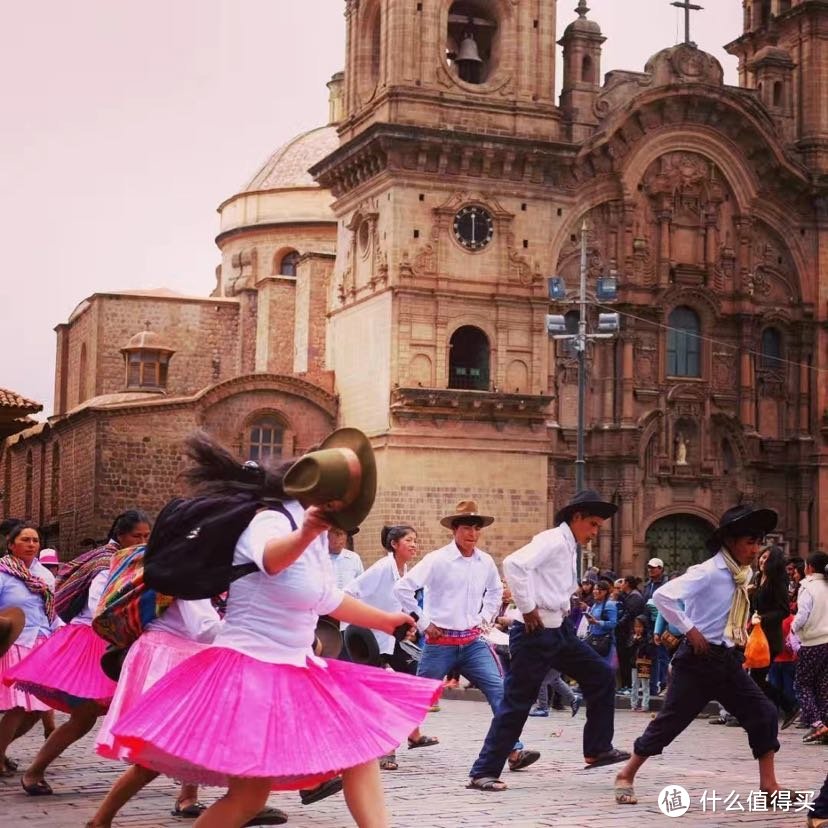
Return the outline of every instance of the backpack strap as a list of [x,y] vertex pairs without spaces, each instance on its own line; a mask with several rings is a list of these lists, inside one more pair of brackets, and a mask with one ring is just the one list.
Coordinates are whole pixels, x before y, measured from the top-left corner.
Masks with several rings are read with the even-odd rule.
[[[264,510],[275,511],[279,512],[287,518],[291,527],[291,531],[295,531],[298,527],[294,518],[291,514],[280,501],[267,501],[260,504]],[[256,563],[252,563],[233,565],[231,568],[230,583],[240,578],[260,570]]]

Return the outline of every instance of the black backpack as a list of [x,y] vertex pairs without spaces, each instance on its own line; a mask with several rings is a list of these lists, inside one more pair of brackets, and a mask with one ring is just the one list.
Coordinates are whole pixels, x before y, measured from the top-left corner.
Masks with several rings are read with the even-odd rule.
[[144,564],[144,579],[147,586],[162,594],[188,600],[211,598],[227,590],[232,581],[257,571],[258,567],[253,563],[233,565],[233,555],[238,539],[258,511],[267,509],[279,511],[287,517],[293,530],[297,529],[295,520],[279,501],[254,498],[249,494],[240,493],[233,495],[209,495],[186,499],[176,498],[167,503],[159,513],[146,548]]

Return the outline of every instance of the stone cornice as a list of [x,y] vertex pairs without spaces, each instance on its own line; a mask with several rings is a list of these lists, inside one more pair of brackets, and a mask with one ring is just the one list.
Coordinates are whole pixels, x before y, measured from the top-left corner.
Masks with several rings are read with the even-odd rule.
[[392,389],[390,401],[390,414],[401,419],[411,418],[420,419],[447,419],[491,422],[504,424],[510,422],[534,426],[545,425],[546,411],[554,397],[543,395],[519,394],[451,389],[419,388],[399,388]]
[[311,168],[310,172],[322,186],[329,188],[338,198],[387,170],[403,173],[431,175],[438,179],[467,174],[485,180],[554,186],[564,177],[564,167],[574,159],[577,148],[570,144],[467,132],[388,124],[375,124],[359,136],[340,148]]

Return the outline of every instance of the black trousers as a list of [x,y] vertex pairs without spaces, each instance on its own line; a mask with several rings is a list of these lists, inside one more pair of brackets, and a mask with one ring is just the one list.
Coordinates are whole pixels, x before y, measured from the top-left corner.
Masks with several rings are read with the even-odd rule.
[[647,757],[660,754],[685,729],[711,700],[718,700],[747,732],[750,746],[756,759],[770,751],[779,751],[777,710],[742,667],[743,654],[735,649],[712,645],[709,655],[699,656],[695,654],[685,640],[680,646],[672,660],[672,676],[661,711],[634,744],[634,750],[637,755]]
[[503,698],[492,721],[482,749],[470,772],[472,778],[499,777],[508,756],[522,732],[530,709],[536,700],[542,681],[551,666],[578,680],[586,705],[586,721],[583,734],[584,757],[594,757],[611,749],[614,730],[614,710],[615,688],[614,671],[587,645],[576,637],[569,619],[565,619],[559,629],[544,628],[528,635],[522,623],[514,623],[510,629],[511,669],[505,680]]

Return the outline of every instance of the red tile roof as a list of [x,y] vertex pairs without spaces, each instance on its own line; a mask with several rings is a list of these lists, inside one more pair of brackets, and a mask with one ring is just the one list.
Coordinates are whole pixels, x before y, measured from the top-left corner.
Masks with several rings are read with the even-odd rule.
[[38,412],[42,410],[42,404],[27,399],[16,393],[8,389],[0,388],[0,408],[11,408],[30,413]]

